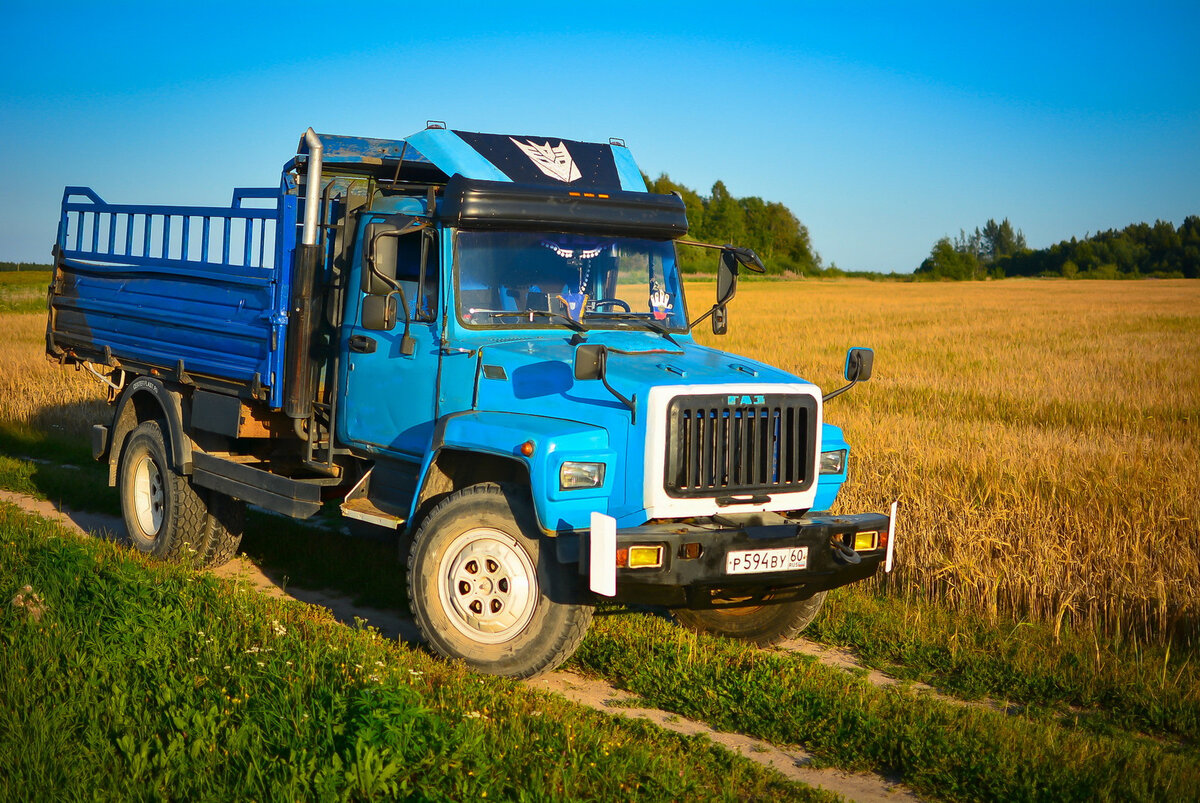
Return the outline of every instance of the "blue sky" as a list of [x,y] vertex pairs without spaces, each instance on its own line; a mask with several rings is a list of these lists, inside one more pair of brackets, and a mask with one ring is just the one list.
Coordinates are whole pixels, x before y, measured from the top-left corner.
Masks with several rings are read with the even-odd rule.
[[622,136],[648,174],[665,173],[705,194],[718,178],[734,193],[785,202],[807,226],[825,262],[849,269],[911,271],[937,238],[1007,216],[1034,247],[1134,222],[1200,215],[1200,2],[1186,3],[709,3],[303,4],[46,3],[4,0],[0,8],[0,260],[48,261],[63,185],[83,183],[114,203],[226,204],[234,186],[272,186],[306,126],[325,132],[401,139],[434,118],[460,129],[599,140]]

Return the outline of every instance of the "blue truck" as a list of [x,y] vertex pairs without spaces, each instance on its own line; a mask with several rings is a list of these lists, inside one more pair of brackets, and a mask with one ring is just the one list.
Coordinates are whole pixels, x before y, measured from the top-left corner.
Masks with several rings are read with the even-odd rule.
[[740,271],[764,269],[750,249],[715,245],[716,301],[690,320],[675,250],[689,229],[681,197],[651,193],[623,141],[602,143],[457,131],[432,123],[406,140],[383,140],[305,132],[276,189],[237,189],[228,208],[107,204],[92,188],[68,187],[64,193],[48,301],[47,353],[60,363],[88,370],[108,386],[113,418],[92,428],[92,450],[118,489],[131,545],[155,556],[217,566],[236,554],[248,504],[302,519],[336,506],[344,516],[394,530],[412,615],[432,650],[488,673],[525,677],[554,668],[574,652],[600,600],[669,607],[685,627],[767,645],[796,634],[816,616],[828,590],[892,568],[895,513],[827,514],[846,475],[849,449],[838,428],[823,423],[823,402],[871,375],[871,350],[849,349],[844,387],[830,393],[770,365],[700,345],[690,334],[703,321],[724,335]]

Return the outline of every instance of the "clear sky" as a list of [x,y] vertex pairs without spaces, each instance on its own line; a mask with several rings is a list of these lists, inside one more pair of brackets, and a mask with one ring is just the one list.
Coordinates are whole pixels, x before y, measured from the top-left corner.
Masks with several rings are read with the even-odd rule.
[[1200,2],[811,3],[439,2],[395,3],[59,3],[0,0],[0,260],[49,261],[63,185],[85,184],[115,203],[226,204],[234,186],[273,186],[304,130],[399,139],[437,118],[459,129],[598,140],[622,136],[646,173],[669,175],[704,194],[720,178],[732,193],[785,202],[806,225],[824,261],[846,269],[911,271],[939,237],[1008,217],[1034,247],[1140,221],[1172,220],[1200,212]]

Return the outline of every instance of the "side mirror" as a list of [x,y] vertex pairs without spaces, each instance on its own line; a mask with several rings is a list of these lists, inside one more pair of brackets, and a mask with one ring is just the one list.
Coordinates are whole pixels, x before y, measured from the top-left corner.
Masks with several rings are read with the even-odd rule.
[[396,327],[398,306],[395,295],[390,294],[386,295],[367,295],[362,298],[362,326],[368,330],[389,331]]
[[574,367],[574,379],[579,380],[592,380],[599,379],[607,391],[629,408],[632,415],[632,422],[636,424],[636,395],[628,399],[608,383],[606,376],[606,372],[608,349],[602,344],[583,344],[576,347]]
[[707,317],[712,317],[712,332],[717,335],[725,335],[728,328],[728,313],[726,306],[736,293],[737,280],[740,267],[744,266],[753,272],[764,273],[766,269],[761,260],[752,249],[730,245],[718,246],[699,243],[680,241],[688,245],[698,245],[709,248],[720,249],[720,253],[718,265],[716,302],[713,308],[688,324],[691,329]]
[[866,381],[870,378],[872,372],[873,356],[873,350],[869,348],[857,348],[848,349],[844,372],[844,376],[848,384],[823,396],[823,401],[827,402],[845,392],[859,382]]
[[720,254],[717,278],[717,305],[724,305],[735,296],[736,290],[739,263],[731,249],[723,249]]
[[722,306],[714,309],[711,318],[711,325],[713,334],[718,335],[726,335],[728,328],[728,311],[726,307]]
[[605,378],[607,350],[603,344],[586,344],[578,346],[575,353],[574,372],[574,379],[579,380],[592,380]]
[[725,305],[733,298],[736,292],[739,263],[732,247],[720,250],[717,278],[717,293],[716,302],[711,314],[711,325],[713,333],[717,335],[725,335],[728,329],[728,311]]
[[743,247],[732,247],[729,249],[740,264],[745,266],[752,271],[760,274],[766,272],[765,266],[756,253],[752,249]]
[[872,372],[873,358],[873,350],[869,348],[852,348],[848,351],[845,365],[844,376],[847,381],[854,382],[860,382],[869,380]]
[[366,258],[363,267],[362,290],[370,294],[386,294],[395,288],[376,275],[376,271],[393,280],[397,276],[398,237],[414,230],[421,225],[417,218],[403,214],[396,214],[367,225],[364,235],[364,247]]

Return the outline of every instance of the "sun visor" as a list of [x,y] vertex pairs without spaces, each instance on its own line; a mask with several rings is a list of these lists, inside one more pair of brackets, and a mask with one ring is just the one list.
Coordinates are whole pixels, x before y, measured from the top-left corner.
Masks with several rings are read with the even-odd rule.
[[523,136],[455,131],[433,128],[411,135],[407,140],[448,176],[460,174],[467,178],[564,187],[579,190],[610,192],[617,191],[645,192],[646,185],[630,151],[617,141],[610,143],[583,142],[551,137]]
[[438,215],[445,224],[459,228],[573,232],[642,237],[663,240],[676,238],[686,234],[688,226],[684,202],[678,196],[624,191],[595,192],[539,183],[522,183],[473,179],[455,174],[447,184]]
[[623,189],[611,145],[558,139],[457,131],[453,132],[515,183],[554,185],[602,191],[619,191]]

